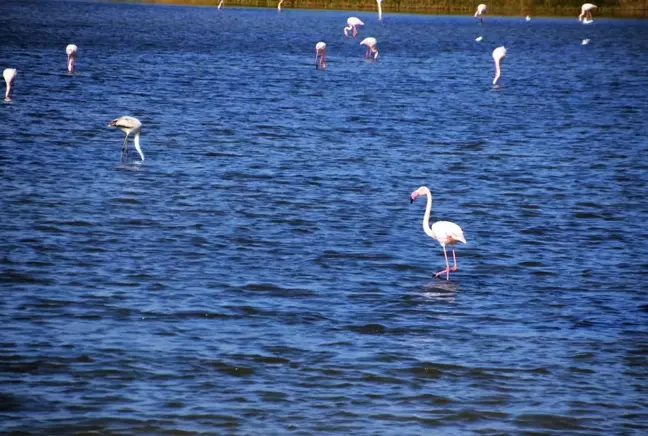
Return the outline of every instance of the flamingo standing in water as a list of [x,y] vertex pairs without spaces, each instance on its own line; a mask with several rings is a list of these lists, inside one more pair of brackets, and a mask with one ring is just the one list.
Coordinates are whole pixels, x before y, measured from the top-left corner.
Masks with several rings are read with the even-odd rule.
[[3,77],[6,84],[5,101],[11,101],[10,96],[12,91],[12,87],[14,82],[17,75],[17,69],[7,68],[3,72]]
[[219,4],[218,5],[217,9],[220,10],[224,3],[224,0],[220,0]]
[[74,72],[76,57],[77,52],[78,48],[75,44],[70,44],[66,47],[67,61],[67,71],[70,73]]
[[[426,234],[432,238],[438,241],[443,248],[446,266],[444,270],[435,273],[435,278],[444,273],[446,274],[446,280],[449,280],[449,272],[458,270],[454,246],[456,242],[461,242],[465,244],[466,242],[462,229],[456,224],[448,221],[437,221],[430,228],[429,221],[431,212],[432,200],[432,194],[426,186],[422,186],[410,194],[410,203],[413,203],[418,196],[423,195],[427,195],[427,203],[423,221],[423,229]],[[450,245],[452,249],[453,261],[453,267],[450,269],[446,249],[446,245]]]
[[476,11],[474,15],[475,18],[480,17],[480,21],[483,25],[483,19],[482,15],[486,12],[487,6],[484,4],[479,4]]
[[579,16],[579,21],[583,22],[584,24],[588,24],[592,22],[592,15],[591,11],[597,8],[597,6],[593,4],[590,3],[586,3],[582,5],[581,9],[581,13]]
[[348,32],[352,30],[352,36],[355,38],[357,35],[357,26],[363,26],[364,24],[359,18],[355,17],[349,17],[347,20],[347,27],[344,28],[344,31],[345,37],[349,37]]
[[144,155],[140,147],[140,142],[139,142],[142,123],[138,119],[128,116],[122,116],[111,121],[108,126],[116,127],[123,131],[126,134],[121,154],[120,160],[123,161],[128,154],[128,138],[131,133],[134,135],[133,144],[140,156],[142,161],[144,161]]
[[382,10],[381,3],[382,5],[382,0],[375,0],[377,1],[378,13],[378,20],[381,21],[382,19]]
[[[325,53],[326,43],[321,41],[316,44],[316,51],[315,62],[317,68],[318,66],[322,69],[326,69]],[[318,59],[319,57],[319,61],[318,63]]]
[[493,81],[493,85],[496,85],[501,73],[500,67],[500,63],[505,56],[507,52],[505,47],[502,46],[495,49],[492,54],[495,64],[495,76]]
[[377,42],[375,38],[371,37],[367,37],[359,44],[367,46],[367,50],[365,56],[366,59],[368,59],[372,56],[374,60],[377,60],[378,56],[378,50],[376,46]]
[[277,7],[278,12],[280,13],[281,11],[281,6],[284,0],[279,0]]

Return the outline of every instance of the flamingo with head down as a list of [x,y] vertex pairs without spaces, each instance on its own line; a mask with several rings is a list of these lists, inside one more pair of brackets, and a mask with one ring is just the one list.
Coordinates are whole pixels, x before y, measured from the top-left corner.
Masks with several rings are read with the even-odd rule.
[[483,23],[483,19],[482,15],[485,14],[487,7],[485,4],[479,4],[476,11],[474,15],[475,18],[480,17],[480,22]]
[[377,61],[378,55],[377,42],[375,38],[371,37],[368,37],[363,40],[360,44],[361,45],[365,45],[367,48],[366,55],[365,53],[365,58],[368,59],[372,58]]
[[12,68],[6,68],[3,72],[3,77],[6,84],[5,101],[11,101],[10,97],[12,92],[12,87],[17,75],[17,70]]
[[597,8],[597,6],[593,4],[589,3],[586,3],[582,5],[581,9],[581,13],[578,18],[580,19],[578,20],[584,23],[584,24],[588,24],[594,21],[592,19],[592,15],[591,11]]
[[66,47],[67,61],[67,71],[70,73],[74,72],[77,52],[78,48],[75,44],[70,44]]
[[357,35],[357,26],[363,26],[364,24],[359,18],[355,17],[349,17],[347,20],[347,27],[344,28],[344,31],[345,37],[349,37],[348,31],[352,31],[352,36],[355,38]]
[[500,46],[502,47],[498,47],[493,51],[492,56],[494,60],[495,64],[495,76],[493,81],[493,85],[496,85],[501,73],[500,64],[507,52],[506,47]]
[[133,144],[140,156],[142,161],[144,161],[144,155],[140,147],[140,136],[142,124],[138,119],[128,116],[122,116],[111,121],[107,126],[116,127],[123,131],[126,134],[122,149],[121,156],[122,161],[128,156],[128,138],[131,133],[134,135]]
[[[432,200],[432,194],[426,186],[422,186],[410,194],[410,202],[413,203],[416,198],[421,195],[426,195],[427,199],[426,209],[423,220],[423,229],[426,234],[432,238],[438,241],[443,248],[446,266],[444,270],[435,273],[435,278],[444,273],[449,281],[449,272],[458,270],[454,246],[458,241],[467,244],[462,230],[457,224],[446,221],[441,221],[435,222],[430,228],[429,221],[431,212]],[[446,245],[450,245],[452,249],[453,259],[453,267],[450,269],[446,249]]]
[[[316,52],[315,61],[316,67],[318,67],[322,69],[326,69],[325,51],[326,47],[326,43],[322,41],[321,41],[316,44]],[[319,63],[318,61],[319,58]]]

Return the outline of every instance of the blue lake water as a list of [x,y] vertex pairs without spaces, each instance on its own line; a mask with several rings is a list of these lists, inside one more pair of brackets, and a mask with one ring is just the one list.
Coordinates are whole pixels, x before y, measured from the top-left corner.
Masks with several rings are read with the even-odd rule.
[[[481,26],[470,16],[392,15],[386,5],[382,24],[373,13],[189,7],[11,0],[0,3],[0,66],[19,69],[12,101],[0,103],[0,432],[42,434],[483,434],[645,434],[648,430],[648,243],[648,128],[648,21],[598,19],[584,26],[575,19],[507,18],[487,16]],[[409,193],[424,184],[434,193],[432,220],[451,220],[463,228],[468,244],[456,247],[459,267],[448,282],[432,276],[444,266],[442,248],[422,232],[423,198],[410,205]],[[142,120],[143,165],[132,150],[127,165],[119,162],[123,133],[106,124],[122,114]],[[507,47],[499,89],[492,88],[494,47]],[[378,39],[379,62],[364,61],[360,40],[370,35]],[[350,14],[365,21],[356,39],[344,39],[342,30]],[[79,45],[76,73],[67,75],[65,48],[70,42]],[[315,44],[327,42],[327,70],[314,69]]]

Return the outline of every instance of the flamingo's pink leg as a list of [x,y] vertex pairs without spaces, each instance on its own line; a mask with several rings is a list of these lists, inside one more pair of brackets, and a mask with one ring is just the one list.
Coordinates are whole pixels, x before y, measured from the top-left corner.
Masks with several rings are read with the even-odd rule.
[[449,280],[449,273],[450,269],[447,255],[446,248],[447,247],[443,246],[444,251],[444,255],[446,264],[446,269],[435,273],[435,278],[444,273],[446,273],[446,280]]
[[357,35],[357,29],[354,25],[353,30],[353,37],[355,38]]
[[453,262],[453,266],[451,270],[452,271],[456,271],[458,269],[456,259],[454,247],[454,245],[452,246]]

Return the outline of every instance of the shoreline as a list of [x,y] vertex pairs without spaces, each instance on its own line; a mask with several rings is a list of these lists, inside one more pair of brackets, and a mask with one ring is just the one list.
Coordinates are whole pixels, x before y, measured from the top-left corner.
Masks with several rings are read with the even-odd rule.
[[[386,0],[383,4],[383,15],[394,14],[451,15],[472,15],[478,0],[467,2],[456,0],[437,1],[431,0]],[[573,1],[573,5],[564,5],[552,7],[543,6],[552,1],[542,2],[542,6],[536,6],[534,0],[521,0],[513,2],[501,0],[497,2],[490,2],[486,17],[505,16],[528,16],[541,18],[579,17],[581,0]],[[282,4],[282,10],[298,9],[311,10],[376,12],[376,0],[360,0],[356,2],[345,0],[284,0]],[[633,6],[601,6],[596,10],[594,18],[648,18],[648,2],[635,1]],[[131,3],[188,6],[218,7],[220,0],[107,0],[111,3]],[[225,0],[223,7],[228,8],[238,7],[243,8],[265,8],[276,9],[278,0]]]

